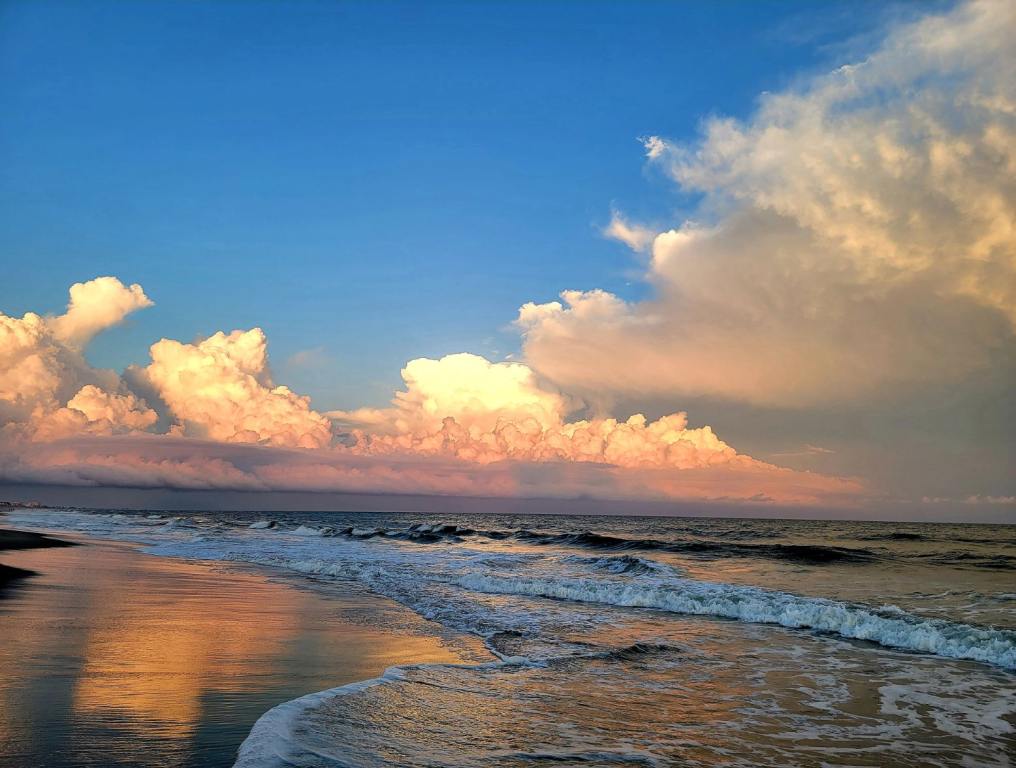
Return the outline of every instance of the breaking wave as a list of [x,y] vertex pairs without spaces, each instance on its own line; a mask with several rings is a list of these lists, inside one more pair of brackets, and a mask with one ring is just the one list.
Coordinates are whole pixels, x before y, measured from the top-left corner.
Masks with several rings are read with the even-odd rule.
[[480,592],[562,599],[624,607],[652,608],[675,613],[726,618],[746,622],[831,633],[849,639],[869,641],[886,647],[933,654],[950,658],[973,660],[1016,670],[1016,632],[917,617],[898,610],[883,611],[820,598],[811,598],[757,588],[682,579],[656,583],[494,576],[472,573],[459,578],[458,583],[465,588]]

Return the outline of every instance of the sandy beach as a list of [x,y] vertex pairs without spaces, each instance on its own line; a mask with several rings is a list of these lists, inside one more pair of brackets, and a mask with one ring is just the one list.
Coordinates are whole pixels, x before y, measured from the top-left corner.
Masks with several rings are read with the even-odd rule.
[[[5,745],[0,761],[3,768],[93,766],[229,766],[255,720],[274,705],[307,693],[375,676],[391,665],[422,662],[457,662],[483,653],[477,642],[449,635],[388,600],[335,587],[326,596],[249,571],[225,570],[215,565],[148,556],[127,545],[73,538],[81,546],[11,549],[0,554],[6,567],[35,572],[0,591],[0,739]],[[5,533],[6,543],[39,544],[35,534]]]

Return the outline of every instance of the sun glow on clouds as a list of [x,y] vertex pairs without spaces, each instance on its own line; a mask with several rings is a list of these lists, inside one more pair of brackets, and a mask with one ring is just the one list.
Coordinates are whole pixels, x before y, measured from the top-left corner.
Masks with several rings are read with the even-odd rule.
[[331,415],[352,428],[353,450],[367,454],[411,453],[452,456],[485,464],[510,459],[533,461],[589,461],[630,468],[645,467],[688,469],[733,464],[762,466],[721,441],[708,426],[690,430],[685,412],[668,415],[650,423],[639,413],[622,422],[612,418],[566,421],[566,416],[577,405],[554,390],[543,386],[529,366],[514,362],[493,363],[473,354],[456,354],[438,360],[420,359],[409,362],[403,372],[406,390],[396,394],[392,409],[336,412]]
[[269,371],[266,336],[260,329],[215,334],[190,345],[165,338],[150,346],[151,362],[120,375],[91,368],[82,355],[85,343],[98,332],[122,320],[128,312],[151,304],[139,286],[127,287],[112,277],[74,286],[69,314],[49,319],[31,313],[20,319],[0,315],[0,358],[4,365],[0,384],[4,445],[0,452],[0,477],[9,481],[193,489],[367,491],[480,495],[600,496],[610,498],[713,498],[811,503],[850,500],[864,489],[855,481],[782,469],[740,454],[705,427],[691,428],[683,411],[649,422],[644,417],[568,419],[584,405],[541,380],[531,367],[519,362],[493,363],[471,353],[410,361],[402,372],[406,388],[395,395],[391,408],[321,414],[312,409],[309,400],[274,382]]
[[47,439],[81,433],[111,434],[147,428],[155,422],[154,412],[127,390],[119,376],[111,371],[91,368],[82,355],[83,348],[95,334],[122,321],[129,313],[152,304],[139,285],[125,286],[113,277],[104,277],[73,285],[70,290],[71,299],[66,314],[47,318],[30,312],[19,319],[0,314],[0,421],[4,436],[29,435]]
[[183,434],[222,441],[316,448],[327,446],[332,438],[328,420],[310,408],[309,398],[295,394],[285,386],[274,386],[268,369],[267,340],[260,327],[246,331],[220,332],[195,344],[185,344],[165,338],[150,347],[152,363],[139,373],[159,395],[177,420]]

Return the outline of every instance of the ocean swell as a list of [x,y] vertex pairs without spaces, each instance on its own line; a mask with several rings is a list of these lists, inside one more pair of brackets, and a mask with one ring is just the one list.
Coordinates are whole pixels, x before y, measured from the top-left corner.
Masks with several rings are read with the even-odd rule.
[[[805,564],[844,563],[867,563],[879,559],[879,554],[864,548],[809,544],[757,544],[702,540],[665,540],[648,538],[632,539],[587,531],[555,533],[535,531],[527,529],[511,530],[481,530],[450,524],[415,524],[405,528],[383,528],[365,529],[349,527],[324,535],[338,535],[354,539],[383,538],[429,544],[444,542],[459,543],[470,537],[478,537],[501,541],[509,539],[523,543],[544,546],[563,546],[605,552],[656,551],[704,557],[759,557]],[[302,525],[298,532],[304,532]]]

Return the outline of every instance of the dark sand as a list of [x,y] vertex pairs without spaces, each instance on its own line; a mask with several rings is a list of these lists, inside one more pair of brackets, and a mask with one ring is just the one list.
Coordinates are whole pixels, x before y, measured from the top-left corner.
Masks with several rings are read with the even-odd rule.
[[[0,599],[0,764],[2,768],[102,766],[216,767],[232,765],[236,749],[258,717],[274,705],[304,694],[379,675],[387,665],[475,660],[485,653],[477,640],[452,635],[390,601],[348,587],[322,585],[323,593],[276,580],[262,573],[145,555],[130,545],[84,541],[82,546],[11,550],[2,555],[12,566],[38,574],[9,586]],[[36,537],[22,535],[8,540],[30,542]]]

